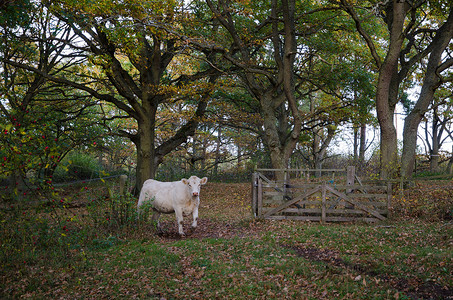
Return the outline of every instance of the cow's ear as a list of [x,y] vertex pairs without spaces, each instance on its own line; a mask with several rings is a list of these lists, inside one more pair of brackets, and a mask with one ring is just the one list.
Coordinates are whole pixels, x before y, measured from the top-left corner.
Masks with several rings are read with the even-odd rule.
[[180,180],[185,184],[188,184],[189,183],[187,179],[184,178]]
[[209,178],[205,177],[201,179],[200,183],[203,185],[207,183],[208,179]]

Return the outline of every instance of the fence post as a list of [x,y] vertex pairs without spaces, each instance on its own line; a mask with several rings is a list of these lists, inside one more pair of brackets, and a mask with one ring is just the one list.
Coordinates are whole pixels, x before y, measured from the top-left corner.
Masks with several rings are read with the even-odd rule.
[[257,178],[258,176],[256,172],[255,171],[252,175],[252,197],[251,201],[252,201],[251,205],[252,209],[252,213],[254,217],[257,217]]
[[125,187],[127,179],[128,178],[127,175],[120,175],[120,176],[119,180],[120,179],[119,183],[120,187],[120,196],[126,195],[125,194]]
[[288,173],[286,168],[284,171],[284,180],[282,188],[283,192],[283,197],[282,202],[286,201],[285,200],[285,196],[287,193],[288,176]]
[[[347,186],[351,186],[354,185],[355,175],[355,167],[353,166],[348,166],[347,169]],[[353,209],[354,207],[353,205],[349,204],[345,206],[348,209]],[[346,194],[352,193],[353,190],[351,189],[347,189],[346,192]]]
[[324,181],[322,185],[321,198],[322,196],[321,203],[322,203],[321,210],[321,223],[325,223],[326,221],[326,184]]
[[262,195],[263,197],[262,188],[262,182],[261,178],[258,178],[257,183],[257,214],[258,218],[261,218],[262,216],[262,210],[263,202]]
[[387,218],[390,218],[390,214],[391,208],[390,210],[392,203],[391,204],[392,196],[392,183],[389,181],[387,184]]

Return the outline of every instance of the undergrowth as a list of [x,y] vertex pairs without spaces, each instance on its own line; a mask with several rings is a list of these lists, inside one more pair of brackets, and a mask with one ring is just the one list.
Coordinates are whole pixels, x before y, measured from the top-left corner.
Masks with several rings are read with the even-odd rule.
[[446,207],[451,209],[451,191],[444,187],[435,192],[432,186],[420,186],[401,197],[395,193],[392,219],[380,224],[320,224],[289,221],[257,221],[250,217],[250,184],[209,183],[202,190],[199,227],[192,235],[182,239],[170,233],[177,231],[174,215],[161,216],[167,235],[157,236],[154,226],[147,221],[137,222],[136,199],[128,194],[120,195],[111,185],[83,184],[79,186],[58,190],[50,197],[36,204],[36,200],[13,205],[3,205],[0,211],[1,224],[0,233],[0,298],[83,298],[87,297],[132,298],[201,298],[250,299],[266,297],[270,299],[301,298],[326,299],[340,298],[351,299],[395,299],[432,297],[440,299],[450,295],[453,283],[449,273],[453,265],[451,221],[444,216]]

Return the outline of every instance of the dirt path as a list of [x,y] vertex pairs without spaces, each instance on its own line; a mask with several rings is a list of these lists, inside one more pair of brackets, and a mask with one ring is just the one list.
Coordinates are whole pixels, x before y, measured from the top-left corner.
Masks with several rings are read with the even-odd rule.
[[[352,263],[341,258],[340,253],[333,250],[316,248],[312,246],[299,246],[280,244],[281,247],[293,250],[297,255],[310,261],[323,262],[329,267],[343,269],[342,273],[351,273],[358,274],[354,280],[363,280],[365,275],[372,280],[376,282],[382,282],[403,293],[413,299],[453,299],[453,289],[446,289],[440,285],[434,282],[423,282],[420,278],[407,274],[399,276],[388,274],[366,265]],[[216,222],[210,219],[206,218],[199,220],[197,230],[191,230],[189,221],[185,222],[184,227],[187,235],[181,238],[177,232],[175,221],[171,220],[167,220],[161,223],[164,231],[159,237],[163,243],[183,239],[225,238],[246,237],[254,237],[258,238],[269,228],[267,222],[256,222],[252,221],[248,223],[230,222]]]

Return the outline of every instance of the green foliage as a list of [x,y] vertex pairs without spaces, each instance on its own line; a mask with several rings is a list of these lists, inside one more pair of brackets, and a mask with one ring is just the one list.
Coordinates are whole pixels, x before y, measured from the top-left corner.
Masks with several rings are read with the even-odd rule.
[[[71,196],[63,196],[59,190],[47,195],[50,198],[32,201],[28,199],[16,204],[11,204],[0,209],[1,228],[0,233],[0,264],[5,267],[11,268],[19,262],[26,264],[34,264],[43,259],[47,259],[57,265],[64,264],[66,259],[75,260],[84,258],[86,247],[93,250],[106,249],[121,243],[115,235],[124,228],[136,228],[136,200],[129,194],[120,195],[115,193],[117,182],[113,182],[108,189],[111,198],[107,198],[96,195],[98,187],[94,185],[90,186],[85,184],[79,189],[73,190]],[[87,214],[76,213],[73,207],[79,207],[81,199],[85,199],[82,206]],[[105,182],[103,189],[106,189]]]
[[105,238],[97,238],[93,239],[91,243],[89,245],[89,249],[94,250],[104,250],[120,244],[120,240],[115,236],[109,235],[111,236],[109,236]]
[[16,0],[12,1],[2,1],[0,4],[0,26],[4,27],[13,28],[17,26],[22,26],[26,27],[26,26],[30,25],[30,20],[31,20],[29,12],[33,6],[31,0]]
[[[6,1],[7,12],[12,7],[16,9],[16,14],[23,14],[27,12],[29,16],[15,25],[10,23],[2,24],[0,35],[3,42],[0,52],[3,65],[0,80],[0,151],[1,163],[0,176],[4,178],[11,177],[10,182],[12,187],[17,182],[23,181],[31,188],[47,189],[51,192],[54,171],[68,152],[76,148],[86,150],[103,144],[101,136],[105,134],[103,126],[99,122],[101,111],[95,102],[85,93],[55,82],[49,81],[42,74],[49,73],[69,79],[73,77],[73,73],[79,69],[83,60],[76,60],[60,55],[66,46],[63,39],[55,39],[56,36],[67,36],[68,26],[55,21],[43,7],[44,2],[18,1]],[[11,19],[15,17],[2,14],[2,18]],[[33,26],[27,26],[28,21],[33,22]],[[26,68],[36,68],[37,73]],[[16,64],[22,64],[20,68]]]
[[69,255],[71,250],[80,245],[86,237],[83,233],[86,229],[79,230],[77,217],[74,215],[69,215],[66,206],[68,201],[61,199],[59,202],[54,200],[37,206],[26,203],[10,205],[9,209],[4,209],[0,210],[0,214],[2,222],[1,233],[2,243],[0,249],[0,261],[3,266],[10,266],[15,264],[19,261],[32,264],[44,258],[65,257]]
[[58,166],[55,171],[54,176],[54,181],[66,181],[88,179],[101,177],[103,174],[103,168],[101,164],[98,159],[91,154],[77,151],[73,151],[68,154],[62,162]]
[[[82,143],[92,146],[96,144],[96,138],[100,133],[94,126],[88,135],[84,132],[80,132],[81,128],[76,126],[86,126],[84,119],[80,119],[76,122],[68,120],[67,123],[57,121],[63,119],[63,114],[53,112],[51,106],[44,107],[43,112],[39,111],[42,107],[38,106],[24,112],[21,123],[15,118],[13,118],[13,124],[9,123],[6,118],[1,118],[7,122],[1,123],[0,128],[2,133],[0,140],[1,147],[0,154],[2,158],[2,168],[1,175],[8,176],[15,170],[20,170],[23,176],[28,172],[33,172],[35,176],[33,178],[37,180],[42,177],[46,181],[52,176],[55,169],[60,164],[66,153],[73,149],[75,145]],[[68,171],[70,176],[75,175],[79,170],[82,174],[77,178],[90,178],[95,175],[99,174],[88,174],[88,172],[98,172],[99,168],[82,156],[74,168]],[[30,110],[38,110],[36,113]],[[64,116],[68,119],[68,114]],[[65,127],[64,131],[60,130]]]
[[42,170],[47,169],[54,165],[60,158],[55,148],[57,142],[46,134],[50,132],[46,130],[51,121],[48,119],[43,120],[41,116],[31,113],[27,109],[21,123],[15,116],[15,112],[11,110],[10,114],[12,116],[11,124],[6,115],[0,115],[1,120],[0,127],[2,134],[0,138],[1,147],[0,154],[2,157],[2,175],[10,175],[13,170],[22,170],[25,174],[29,169]]
[[109,187],[109,197],[107,198],[102,197],[92,200],[87,208],[89,212],[89,217],[96,228],[103,228],[108,231],[114,230],[120,228],[132,226],[136,226],[137,215],[136,200],[131,194],[127,193],[123,195],[114,194]]

